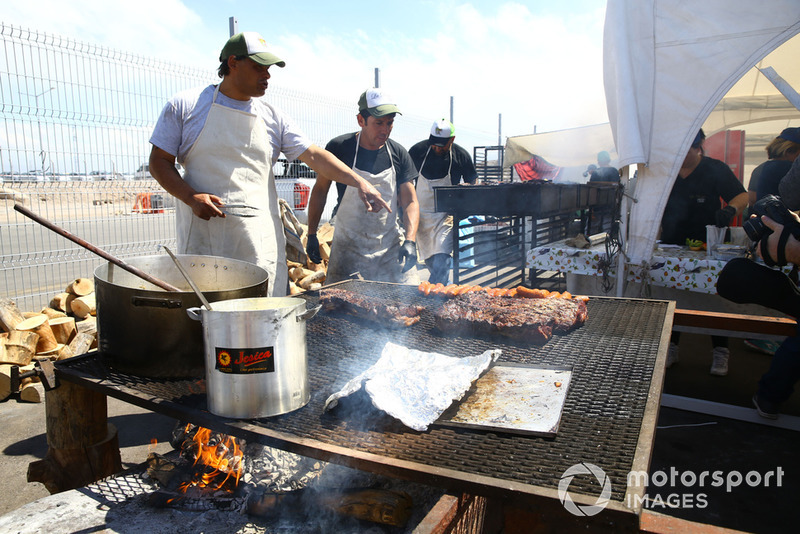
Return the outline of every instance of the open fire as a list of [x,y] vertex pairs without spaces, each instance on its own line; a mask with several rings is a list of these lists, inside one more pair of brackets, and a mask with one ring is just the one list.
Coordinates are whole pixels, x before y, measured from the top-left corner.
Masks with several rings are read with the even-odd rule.
[[[235,437],[213,432],[209,429],[198,426],[191,439],[185,440],[181,453],[184,458],[194,457],[191,479],[183,482],[177,488],[179,492],[189,493],[192,489],[233,492],[238,485],[242,474],[244,459],[244,454]],[[192,425],[188,423],[184,431],[187,435],[191,434]]]
[[353,486],[347,476],[331,475],[329,481],[319,485],[320,474],[337,472],[335,467],[313,459],[243,440],[190,424],[175,429],[172,444],[181,454],[177,461],[152,453],[148,459],[148,474],[159,483],[160,489],[150,496],[150,504],[157,507],[168,507],[199,511],[209,510],[234,511],[260,517],[278,518],[293,523],[306,524],[310,512],[317,520],[326,515],[341,521],[348,518],[396,526],[405,526],[414,504],[408,493],[377,487],[370,484]]

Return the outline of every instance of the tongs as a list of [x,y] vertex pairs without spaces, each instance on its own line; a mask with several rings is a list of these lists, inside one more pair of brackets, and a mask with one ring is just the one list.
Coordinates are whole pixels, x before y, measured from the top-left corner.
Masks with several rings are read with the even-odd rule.
[[227,204],[216,207],[225,214],[240,217],[253,217],[259,215],[260,208],[244,204],[240,204],[233,203],[231,204]]

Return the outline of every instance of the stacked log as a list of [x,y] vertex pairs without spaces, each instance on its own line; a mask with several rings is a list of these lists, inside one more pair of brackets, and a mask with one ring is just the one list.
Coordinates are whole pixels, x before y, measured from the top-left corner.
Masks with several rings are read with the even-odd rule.
[[85,353],[97,346],[96,313],[93,279],[88,278],[76,278],[67,285],[64,291],[54,296],[46,307],[37,312],[21,311],[13,300],[0,299],[0,391],[0,401],[18,393],[20,401],[40,402],[44,400],[44,389],[36,376],[23,379],[17,391],[11,391],[11,366],[18,366],[20,373],[32,369],[36,360],[61,360]]
[[[319,290],[325,282],[330,252],[330,248],[334,231],[334,227],[328,223],[324,223],[317,231],[317,238],[319,242],[320,255],[322,259],[321,264],[316,264],[306,257],[304,262],[287,260],[287,267],[289,271],[290,287],[290,295],[296,295],[309,290]],[[301,236],[301,240],[304,250],[307,244],[307,226],[300,224],[300,228],[303,232]]]

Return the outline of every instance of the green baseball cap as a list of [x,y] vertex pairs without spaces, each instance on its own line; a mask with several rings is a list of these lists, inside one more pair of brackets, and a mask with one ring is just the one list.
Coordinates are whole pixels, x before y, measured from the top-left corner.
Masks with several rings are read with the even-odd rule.
[[239,57],[245,55],[257,63],[267,66],[274,65],[281,67],[285,67],[285,62],[269,51],[266,42],[261,35],[255,32],[242,32],[233,36],[227,41],[222,50],[219,59],[223,61],[231,55]]
[[449,142],[450,138],[455,137],[455,132],[453,124],[446,119],[442,118],[434,122],[431,128],[429,139],[429,145],[444,146]]
[[358,101],[359,112],[366,111],[371,115],[375,117],[380,117],[394,113],[401,114],[400,110],[396,105],[391,97],[381,89],[377,88],[372,88],[362,93]]

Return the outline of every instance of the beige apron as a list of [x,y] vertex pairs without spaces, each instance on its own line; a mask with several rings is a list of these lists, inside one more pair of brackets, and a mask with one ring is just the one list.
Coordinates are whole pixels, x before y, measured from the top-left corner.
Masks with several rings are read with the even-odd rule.
[[[415,267],[405,273],[401,272],[402,266],[398,260],[400,247],[403,240],[403,234],[397,219],[396,173],[392,162],[390,168],[374,175],[357,168],[357,157],[360,132],[356,137],[356,154],[353,165],[353,171],[373,185],[384,199],[391,199],[392,214],[385,210],[375,213],[367,211],[355,187],[350,186],[346,188],[337,213],[326,280],[326,284],[348,279],[357,272],[367,280],[413,284],[418,283],[418,275]],[[391,161],[391,152],[387,143],[386,147]]]
[[269,272],[268,286],[269,296],[285,296],[288,288],[288,272],[286,267],[285,240],[277,202],[277,194],[272,168],[272,151],[266,126],[263,120],[253,114],[226,107],[215,103],[219,87],[217,86],[205,124],[198,138],[187,155],[184,164],[186,171],[184,180],[197,191],[217,195],[226,203],[242,203],[260,208],[260,215],[253,217],[213,217],[208,221],[196,217],[186,204],[178,203],[176,213],[178,251],[183,254],[212,255],[247,261],[259,265]]
[[416,189],[420,212],[417,236],[417,243],[420,256],[424,261],[436,254],[450,254],[452,250],[451,234],[453,226],[452,215],[435,211],[434,192],[432,188],[451,185],[452,148],[450,152],[450,162],[446,176],[440,179],[428,180],[423,173],[425,162],[430,151],[429,146],[420,166]]

